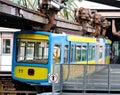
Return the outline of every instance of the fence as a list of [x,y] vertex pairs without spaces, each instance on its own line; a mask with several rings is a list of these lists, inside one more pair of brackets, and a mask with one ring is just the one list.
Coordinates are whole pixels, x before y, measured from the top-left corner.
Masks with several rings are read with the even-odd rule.
[[120,65],[118,64],[108,64],[110,65],[104,64],[95,64],[91,65],[87,64],[86,65],[76,64],[70,64],[72,65],[66,64],[55,64],[54,69],[54,73],[57,73],[59,77],[58,81],[57,83],[53,83],[53,92],[61,91],[60,92],[61,94],[63,90],[70,91],[85,91],[83,92],[92,91],[100,91],[98,92],[107,91],[109,92],[114,91],[120,91]]

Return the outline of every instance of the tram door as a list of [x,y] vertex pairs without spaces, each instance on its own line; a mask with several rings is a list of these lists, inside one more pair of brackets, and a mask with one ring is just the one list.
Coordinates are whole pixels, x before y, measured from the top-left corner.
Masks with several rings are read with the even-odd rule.
[[12,46],[13,42],[12,44],[13,40],[13,34],[11,33],[1,33],[0,36],[0,71],[11,71],[12,59]]

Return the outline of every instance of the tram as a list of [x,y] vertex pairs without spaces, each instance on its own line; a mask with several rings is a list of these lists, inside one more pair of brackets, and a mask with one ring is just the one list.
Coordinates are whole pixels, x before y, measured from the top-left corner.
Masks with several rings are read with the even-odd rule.
[[12,66],[12,77],[16,80],[22,81],[22,82],[38,84],[43,85],[50,85],[50,83],[48,81],[48,75],[53,72],[53,65],[56,64],[102,64],[109,64],[110,62],[110,51],[111,41],[108,39],[99,38],[89,37],[85,37],[73,35],[63,34],[57,34],[41,31],[21,31],[19,32],[15,32],[14,35],[13,53]]
[[0,32],[0,72],[11,72],[12,60],[12,48],[13,44],[12,46],[13,42],[13,32]]

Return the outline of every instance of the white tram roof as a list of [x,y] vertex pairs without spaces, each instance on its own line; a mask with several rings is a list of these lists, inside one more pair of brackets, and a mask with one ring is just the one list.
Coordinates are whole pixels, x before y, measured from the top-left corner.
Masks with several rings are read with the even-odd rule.
[[20,31],[20,29],[10,28],[0,27],[0,32],[15,32]]

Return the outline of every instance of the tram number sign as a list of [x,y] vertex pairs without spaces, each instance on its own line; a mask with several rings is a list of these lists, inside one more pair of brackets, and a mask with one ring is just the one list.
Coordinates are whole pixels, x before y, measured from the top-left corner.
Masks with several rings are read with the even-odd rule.
[[49,83],[58,83],[58,74],[56,73],[52,74],[49,74]]

